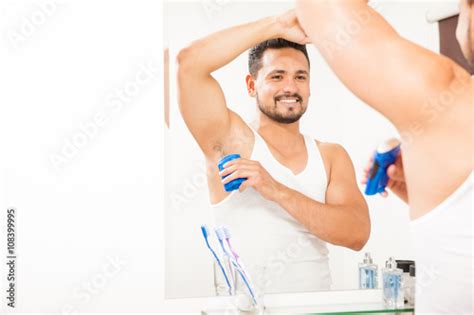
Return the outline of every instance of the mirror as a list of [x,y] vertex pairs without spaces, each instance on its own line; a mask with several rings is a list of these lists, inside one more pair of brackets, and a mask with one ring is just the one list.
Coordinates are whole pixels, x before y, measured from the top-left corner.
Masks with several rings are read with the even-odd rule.
[[[213,226],[214,219],[206,180],[206,167],[203,155],[186,127],[178,109],[175,60],[178,52],[190,42],[222,29],[283,12],[293,7],[292,1],[263,1],[259,2],[209,1],[194,2],[165,2],[165,41],[169,54],[169,123],[166,130],[165,149],[165,198],[165,253],[166,271],[165,278],[167,298],[185,298],[217,295],[214,285],[213,259],[204,242],[200,228],[203,223]],[[314,47],[308,44],[308,52],[311,63],[311,95],[308,108],[301,120],[301,132],[321,141],[341,144],[349,154],[356,171],[357,182],[362,178],[362,170],[375,147],[383,141],[397,134],[393,126],[379,114],[364,104],[348,91],[334,75]],[[365,197],[368,203],[371,221],[370,239],[360,252],[328,244],[330,273],[332,281],[329,290],[352,290],[358,288],[358,263],[362,261],[365,252],[370,252],[380,271],[388,257],[393,256],[399,259],[414,259],[410,244],[408,207],[393,195],[385,199],[379,196]],[[425,12],[433,3],[401,3],[394,1],[373,2],[373,7],[387,19],[401,35],[434,51],[438,51],[438,33],[436,25],[428,24],[425,19]],[[244,53],[232,62],[214,73],[224,92],[229,107],[247,122],[253,121],[256,110],[255,100],[248,96],[245,83],[247,72],[247,54]],[[285,256],[295,255],[291,248],[275,262],[285,264]],[[364,191],[364,186],[359,185],[360,190]],[[256,231],[255,237],[260,237]]]

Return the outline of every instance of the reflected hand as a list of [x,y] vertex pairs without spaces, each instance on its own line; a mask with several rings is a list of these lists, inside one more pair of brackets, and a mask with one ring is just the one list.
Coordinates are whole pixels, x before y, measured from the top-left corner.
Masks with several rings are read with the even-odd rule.
[[[407,188],[405,179],[403,163],[401,154],[400,152],[394,164],[390,165],[387,170],[387,174],[389,179],[387,186],[390,190],[401,199],[407,203],[408,203],[408,199]],[[373,153],[368,163],[364,169],[364,177],[361,182],[363,184],[367,184],[368,179],[370,171],[372,167],[374,160],[374,155]],[[384,197],[388,196],[387,190],[381,192],[380,195]]]
[[243,158],[239,158],[224,164],[224,169],[218,174],[222,177],[231,174],[221,181],[224,185],[237,178],[248,178],[239,186],[239,191],[242,192],[248,187],[252,187],[266,199],[269,200],[274,201],[283,186],[278,182],[263,168],[259,162]]
[[300,44],[305,44],[310,43],[310,40],[301,27],[297,18],[295,10],[290,10],[276,17],[277,24],[278,24],[280,29],[279,33],[279,37],[286,39],[286,40]]

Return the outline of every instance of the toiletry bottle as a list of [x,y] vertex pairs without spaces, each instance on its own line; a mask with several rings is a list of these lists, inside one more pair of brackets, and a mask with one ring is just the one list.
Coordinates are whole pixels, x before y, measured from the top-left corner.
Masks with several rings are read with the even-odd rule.
[[383,285],[383,296],[385,305],[389,307],[399,308],[404,306],[404,298],[403,291],[401,287],[401,280],[403,272],[401,269],[396,268],[396,262],[394,258],[390,257],[386,262],[385,268],[382,269]]
[[409,284],[407,289],[408,295],[406,298],[407,298],[408,304],[410,306],[414,306],[415,302],[415,296],[416,280],[415,275],[416,277],[416,271],[415,264],[411,265],[410,264],[409,271],[410,277]]
[[404,293],[404,304],[408,303],[408,293],[407,291],[410,284],[410,276],[409,272],[410,270],[410,266],[414,264],[414,260],[401,260],[397,259],[396,261],[397,267],[398,268],[402,270],[403,272],[401,280],[401,286]]
[[372,256],[367,252],[364,257],[363,262],[359,263],[359,289],[374,289],[378,287],[377,278],[377,274],[378,268],[376,264],[373,264]]

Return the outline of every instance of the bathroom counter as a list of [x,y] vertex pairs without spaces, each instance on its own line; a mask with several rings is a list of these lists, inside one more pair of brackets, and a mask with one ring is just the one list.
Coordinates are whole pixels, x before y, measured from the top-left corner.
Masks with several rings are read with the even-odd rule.
[[[388,314],[392,313],[413,314],[413,308],[409,307],[394,309],[385,307],[382,301],[382,290],[378,289],[370,290],[353,290],[331,291],[307,292],[275,294],[268,294],[264,296],[265,314],[376,314]],[[228,296],[177,299],[166,299],[166,306],[169,310],[197,314],[206,314],[210,315],[225,314],[231,315],[236,313],[233,298]]]
[[[413,314],[414,310],[413,307],[407,306],[403,308],[394,309],[385,306],[382,300],[382,291],[378,289],[374,290],[358,290],[338,291],[316,292],[285,294],[270,294],[265,296],[265,314],[369,314],[388,314],[392,313],[409,314]],[[220,303],[201,308],[201,314],[213,315],[222,314],[236,314],[232,299],[220,297]]]
[[[343,304],[331,305],[317,305],[282,307],[272,307],[266,308],[264,314],[342,314],[388,314],[392,313],[405,314],[413,314],[414,310],[413,307],[409,307],[394,309],[385,307],[381,301],[380,303]],[[238,314],[231,308],[225,308],[223,309],[219,309],[203,311],[200,313],[204,315],[231,314]]]

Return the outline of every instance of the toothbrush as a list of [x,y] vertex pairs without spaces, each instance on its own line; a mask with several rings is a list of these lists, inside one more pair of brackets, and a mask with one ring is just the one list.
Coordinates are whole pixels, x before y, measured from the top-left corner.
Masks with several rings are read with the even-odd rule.
[[235,259],[230,260],[241,277],[245,284],[252,298],[254,304],[256,305],[258,304],[256,300],[255,295],[252,289],[248,279],[244,273],[243,272],[240,266],[236,263]]
[[232,295],[232,287],[230,283],[226,273],[219,258],[216,253],[212,248],[209,243],[208,237],[210,236],[209,232],[209,228],[205,225],[204,225],[200,227],[207,246],[216,260],[223,274],[227,285],[229,290],[229,295]]
[[225,236],[223,229],[224,228],[218,227],[216,229],[215,227],[215,232],[222,250],[224,256],[228,258],[228,270],[230,274],[231,279],[233,284],[235,284],[235,280],[233,271],[232,266],[231,259],[233,258],[229,253],[225,246],[224,242]]
[[242,270],[243,272],[246,276],[248,275],[240,259],[240,257],[233,248],[230,241],[231,235],[231,234],[228,228],[226,227],[224,227],[222,228],[225,236],[225,239],[231,252],[237,263]]
[[231,235],[229,229],[226,227],[222,227],[220,231],[222,231],[224,235],[218,236],[219,240],[220,238],[225,239],[231,252],[233,256],[234,257],[230,256],[232,264],[233,264],[235,268],[238,272],[248,289],[252,297],[254,303],[257,304],[257,302],[253,291],[250,284],[250,279],[244,268],[239,256],[233,248],[230,242]]

